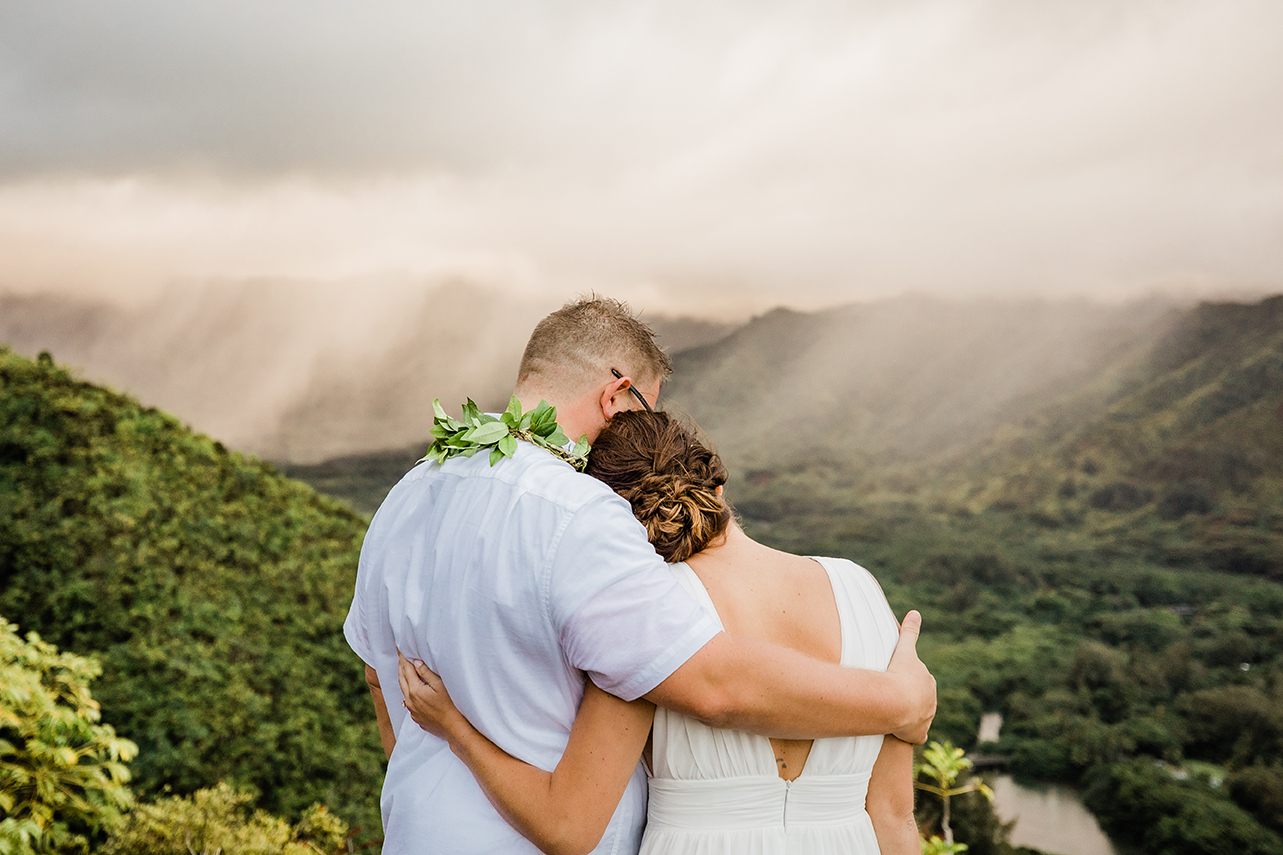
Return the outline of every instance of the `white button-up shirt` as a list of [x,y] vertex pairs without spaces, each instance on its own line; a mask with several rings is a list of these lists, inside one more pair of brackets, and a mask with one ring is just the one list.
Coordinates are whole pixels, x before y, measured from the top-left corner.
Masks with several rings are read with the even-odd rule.
[[[626,501],[599,482],[533,445],[521,442],[515,456],[490,467],[486,453],[415,467],[389,494],[372,521],[363,546],[353,602],[344,629],[353,651],[377,671],[398,741],[389,763],[381,801],[387,853],[538,853],[500,817],[449,745],[419,728],[401,706],[396,651],[421,659],[442,677],[454,701],[476,728],[510,754],[545,770],[553,770],[563,753],[583,692],[585,671],[601,688],[630,701],[656,687],[718,632],[717,624],[681,586],[654,551]],[[639,765],[595,853],[637,853],[645,817],[645,776]]]

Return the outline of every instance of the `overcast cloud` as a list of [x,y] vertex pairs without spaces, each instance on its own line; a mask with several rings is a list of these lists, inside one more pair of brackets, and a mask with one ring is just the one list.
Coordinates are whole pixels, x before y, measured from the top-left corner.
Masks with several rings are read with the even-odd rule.
[[671,310],[748,311],[776,303],[811,306],[898,293],[1132,296],[1157,290],[1184,294],[1283,291],[1283,4],[1275,2],[980,2],[462,2],[134,2],[7,3],[0,7],[0,289],[145,294],[174,283],[269,276],[325,280],[382,275],[467,278],[495,287],[554,295],[592,286]]

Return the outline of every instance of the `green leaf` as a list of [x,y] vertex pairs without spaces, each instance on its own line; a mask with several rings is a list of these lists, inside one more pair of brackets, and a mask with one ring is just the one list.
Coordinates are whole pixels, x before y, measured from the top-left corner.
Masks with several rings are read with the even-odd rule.
[[452,420],[446,413],[441,405],[439,398],[435,398],[433,402],[433,407],[435,418],[441,421],[448,422]]
[[539,404],[531,414],[532,418],[531,424],[532,428],[543,425],[551,421],[555,421],[555,408],[550,405],[545,400],[541,400]]
[[462,414],[464,422],[472,426],[477,426],[481,424],[481,414],[479,408],[471,398],[468,398],[462,409]]
[[463,436],[468,442],[483,446],[491,445],[503,437],[509,435],[509,428],[500,421],[492,421],[469,430]]
[[498,441],[497,449],[505,456],[511,458],[515,453],[517,449],[517,438],[510,433],[502,438]]
[[552,426],[552,430],[551,435],[547,436],[547,440],[549,445],[560,449],[569,444],[569,439],[558,425],[554,422]]
[[497,464],[498,461],[504,457],[504,453],[500,447],[497,446],[491,450],[489,457],[489,463],[492,467]]
[[510,398],[507,410],[507,414],[511,415],[513,419],[513,424],[518,424],[522,417],[521,403],[515,395]]
[[576,442],[573,450],[572,455],[576,457],[586,457],[590,449],[590,445],[585,434],[579,438]]

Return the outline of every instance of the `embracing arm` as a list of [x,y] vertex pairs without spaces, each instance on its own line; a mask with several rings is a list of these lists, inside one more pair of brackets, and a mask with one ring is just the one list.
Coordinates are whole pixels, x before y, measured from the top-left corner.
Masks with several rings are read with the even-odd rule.
[[921,843],[914,813],[913,746],[889,735],[884,738],[883,745],[872,771],[866,802],[866,810],[871,818],[881,855],[919,855]]
[[365,665],[365,677],[375,708],[377,722],[380,738],[386,755],[389,760],[396,741],[395,734],[386,705],[376,671],[371,666]]
[[554,771],[550,773],[510,756],[474,728],[452,703],[441,679],[421,663],[413,664],[401,658],[399,678],[412,717],[424,729],[448,741],[454,754],[470,769],[493,806],[506,821],[547,855],[582,855],[591,851],[600,841],[638,763],[652,723],[654,706],[644,700],[628,703],[610,695],[588,682],[565,750]]
[[656,704],[691,716],[714,727],[744,730],[778,738],[810,738],[894,734],[913,744],[924,742],[935,710],[935,681],[915,653],[921,618],[917,612],[908,613],[901,628],[900,639],[886,673],[841,667],[756,639],[719,634],[645,697]]

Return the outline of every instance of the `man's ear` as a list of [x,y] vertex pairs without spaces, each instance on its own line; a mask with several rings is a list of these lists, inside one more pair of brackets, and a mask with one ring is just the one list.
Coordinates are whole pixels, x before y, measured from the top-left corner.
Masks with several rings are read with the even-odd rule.
[[608,421],[616,414],[630,408],[631,394],[628,390],[631,385],[631,379],[627,376],[613,380],[602,389],[600,401],[603,416]]

